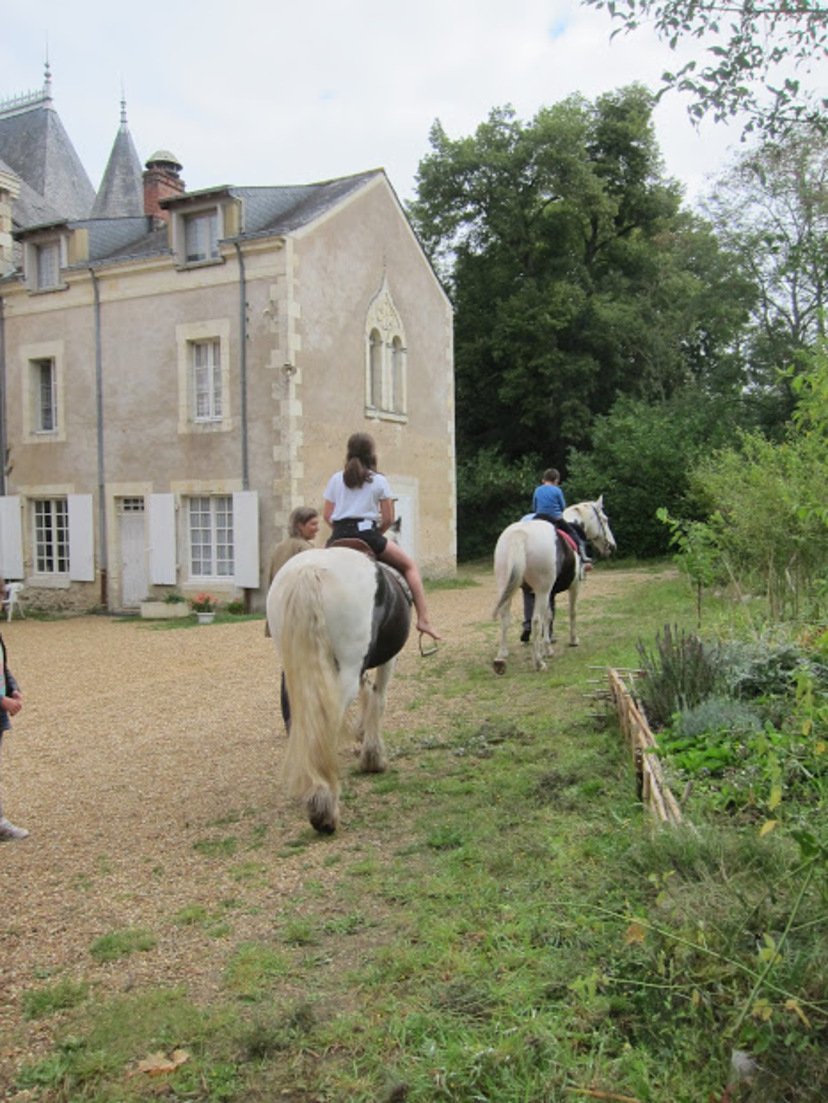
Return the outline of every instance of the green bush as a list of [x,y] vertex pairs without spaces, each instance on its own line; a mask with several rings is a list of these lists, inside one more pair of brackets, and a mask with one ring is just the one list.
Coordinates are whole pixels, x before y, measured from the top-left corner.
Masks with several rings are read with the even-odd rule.
[[712,693],[717,683],[717,648],[704,645],[698,635],[666,625],[662,633],[657,634],[653,651],[640,640],[637,645],[643,673],[639,688],[639,692],[650,724],[656,728],[666,727],[675,713],[698,705]]
[[458,532],[458,557],[460,562],[491,557],[498,537],[506,526],[518,520],[531,509],[532,495],[547,464],[533,456],[526,456],[510,464],[496,447],[483,450],[470,460],[459,460],[457,466]]

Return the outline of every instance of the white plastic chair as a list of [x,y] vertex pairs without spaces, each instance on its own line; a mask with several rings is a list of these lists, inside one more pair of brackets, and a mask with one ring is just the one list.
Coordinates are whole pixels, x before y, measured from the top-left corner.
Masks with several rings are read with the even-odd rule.
[[25,614],[20,599],[20,595],[24,588],[24,582],[10,582],[6,584],[6,593],[2,603],[7,611],[7,621],[11,621],[13,617],[14,609],[18,609],[22,618],[25,619]]

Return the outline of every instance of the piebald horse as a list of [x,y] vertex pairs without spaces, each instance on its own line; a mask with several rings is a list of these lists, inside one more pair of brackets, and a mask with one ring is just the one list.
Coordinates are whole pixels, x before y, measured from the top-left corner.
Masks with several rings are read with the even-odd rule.
[[[515,591],[524,585],[535,593],[531,635],[534,669],[546,670],[545,659],[552,655],[550,633],[552,613],[550,599],[552,594],[567,591],[569,598],[569,646],[577,646],[576,619],[576,604],[582,573],[580,557],[568,537],[561,533],[548,521],[532,519],[514,523],[506,528],[497,541],[494,560],[495,576],[498,587],[498,599],[493,615],[501,620],[501,636],[499,649],[493,664],[496,673],[504,674],[508,655],[507,635],[511,617],[511,602]],[[585,539],[595,547],[602,556],[608,556],[617,549],[605,512],[602,497],[594,501],[585,501],[567,508],[564,513],[565,520],[579,527]]]
[[[359,769],[364,772],[382,772],[386,766],[380,727],[396,657],[408,638],[411,620],[410,599],[403,580],[394,570],[353,547],[335,547],[306,550],[286,562],[273,579],[267,598],[267,617],[273,639],[281,654],[289,712],[284,718],[289,732],[283,773],[288,792],[304,801],[311,825],[320,833],[334,833],[339,821],[339,778],[338,745],[346,710],[359,695],[360,707],[357,737],[361,739]],[[367,675],[370,670],[376,671],[373,682]]]

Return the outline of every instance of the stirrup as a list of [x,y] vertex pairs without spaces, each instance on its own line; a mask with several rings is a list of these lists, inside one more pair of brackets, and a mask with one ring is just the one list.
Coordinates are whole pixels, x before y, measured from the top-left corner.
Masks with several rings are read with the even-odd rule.
[[436,653],[439,649],[439,641],[433,639],[433,637],[428,637],[433,643],[426,648],[423,647],[423,637],[428,635],[420,630],[418,640],[420,655],[423,657],[427,657]]

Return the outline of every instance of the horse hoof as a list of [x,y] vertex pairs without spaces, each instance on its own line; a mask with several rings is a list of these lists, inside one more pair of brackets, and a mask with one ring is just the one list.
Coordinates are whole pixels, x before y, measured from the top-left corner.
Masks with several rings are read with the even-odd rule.
[[318,814],[320,815],[310,814],[309,819],[310,824],[318,833],[326,835],[331,835],[335,833],[337,826],[336,819],[332,820],[326,815]]
[[493,663],[493,667],[494,671],[497,675],[503,675],[506,670],[506,664],[505,660],[499,659],[495,659]]
[[359,763],[359,770],[364,773],[381,773],[386,771],[386,763],[382,755],[377,753],[371,752],[368,753],[362,752]]
[[574,648],[579,646],[579,641],[575,640],[577,641],[570,641],[569,646]]
[[310,824],[318,833],[329,835],[334,833],[338,825],[338,814],[336,808],[331,807],[330,802],[320,797],[309,798],[307,804],[308,816]]

